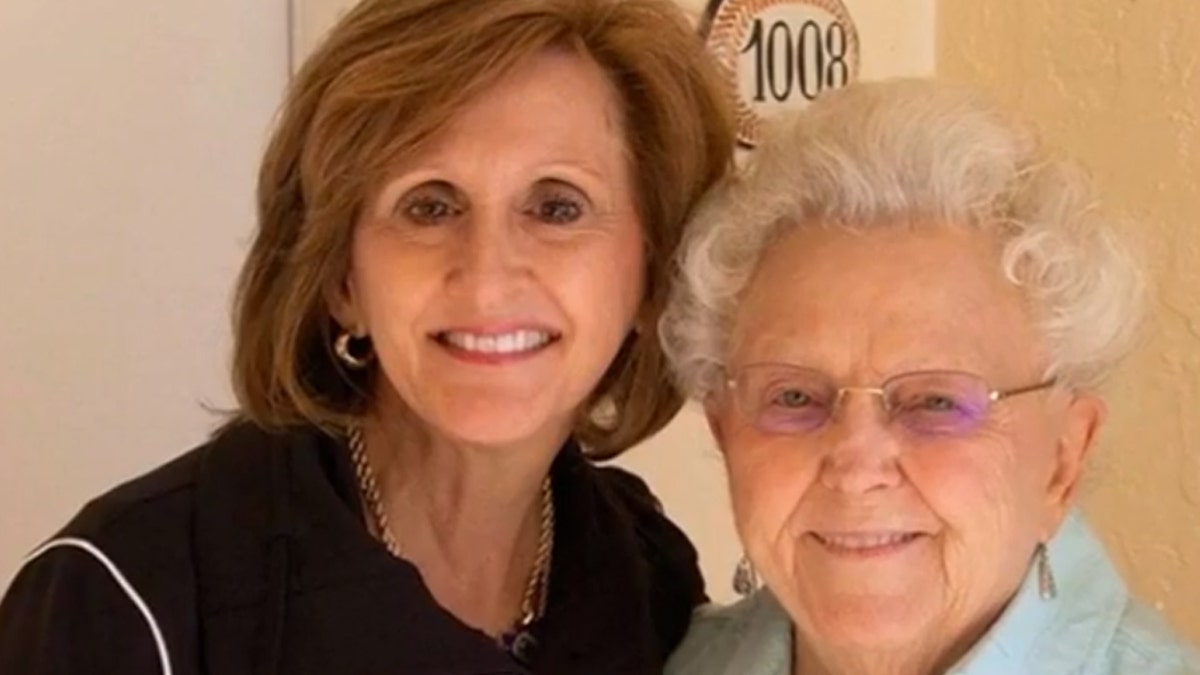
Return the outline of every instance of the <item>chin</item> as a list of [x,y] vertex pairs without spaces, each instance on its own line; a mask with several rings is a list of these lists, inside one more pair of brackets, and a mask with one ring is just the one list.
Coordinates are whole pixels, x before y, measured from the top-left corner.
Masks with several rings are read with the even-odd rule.
[[447,436],[472,445],[491,446],[508,446],[535,441],[561,429],[568,428],[569,418],[538,409],[536,402],[513,400],[500,402],[478,401],[469,402],[457,401],[438,410],[430,421]]
[[909,645],[925,632],[932,618],[923,602],[909,597],[879,598],[860,596],[861,597],[830,599],[808,613],[808,629],[815,640],[830,646],[868,650],[888,650]]

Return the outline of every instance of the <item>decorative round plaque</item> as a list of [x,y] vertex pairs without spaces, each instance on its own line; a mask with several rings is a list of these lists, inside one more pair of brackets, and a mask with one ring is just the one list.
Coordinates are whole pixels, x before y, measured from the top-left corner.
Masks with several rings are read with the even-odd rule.
[[704,32],[707,48],[717,61],[727,84],[735,95],[739,143],[750,149],[757,145],[764,120],[784,109],[803,108],[826,91],[843,87],[857,78],[859,67],[859,40],[856,26],[841,0],[711,0],[705,15]]

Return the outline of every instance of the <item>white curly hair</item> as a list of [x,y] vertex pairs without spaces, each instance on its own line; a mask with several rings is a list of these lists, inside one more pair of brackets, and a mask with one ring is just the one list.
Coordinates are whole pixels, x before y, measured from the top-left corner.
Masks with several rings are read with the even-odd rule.
[[736,308],[766,246],[788,228],[839,227],[856,230],[905,224],[952,223],[997,233],[1005,245],[996,263],[1028,299],[1047,357],[1044,374],[1071,388],[1096,387],[1133,343],[1141,319],[1144,282],[1136,264],[1097,209],[1089,179],[1073,163],[1051,157],[1033,133],[966,88],[925,80],[893,80],[854,84],[821,98],[806,110],[778,118],[745,167],[714,188],[691,221],[677,258],[675,285],[659,331],[680,387],[692,398],[703,399],[723,382],[726,350]]

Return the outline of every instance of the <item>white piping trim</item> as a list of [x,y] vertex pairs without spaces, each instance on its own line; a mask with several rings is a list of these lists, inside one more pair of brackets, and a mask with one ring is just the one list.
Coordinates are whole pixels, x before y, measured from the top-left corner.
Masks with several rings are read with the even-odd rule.
[[173,675],[168,650],[160,628],[153,614],[140,595],[133,587],[114,563],[102,551],[89,541],[77,538],[62,538],[49,541],[31,553],[22,563],[22,567],[51,550],[57,548],[78,548],[88,553],[102,564],[126,595],[141,613],[148,625],[156,646],[163,675]]

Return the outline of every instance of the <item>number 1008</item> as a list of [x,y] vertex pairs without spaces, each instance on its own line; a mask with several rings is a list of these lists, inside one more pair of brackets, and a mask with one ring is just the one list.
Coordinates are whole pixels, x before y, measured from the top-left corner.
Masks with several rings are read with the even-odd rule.
[[755,73],[754,102],[765,102],[768,95],[776,102],[786,102],[795,91],[809,101],[813,100],[826,89],[844,86],[850,80],[850,68],[846,61],[848,45],[845,27],[838,21],[831,22],[823,29],[817,21],[808,20],[801,24],[798,32],[794,33],[791,24],[781,20],[773,22],[768,30],[762,18],[757,18],[754,23],[750,38],[741,53],[752,52]]

